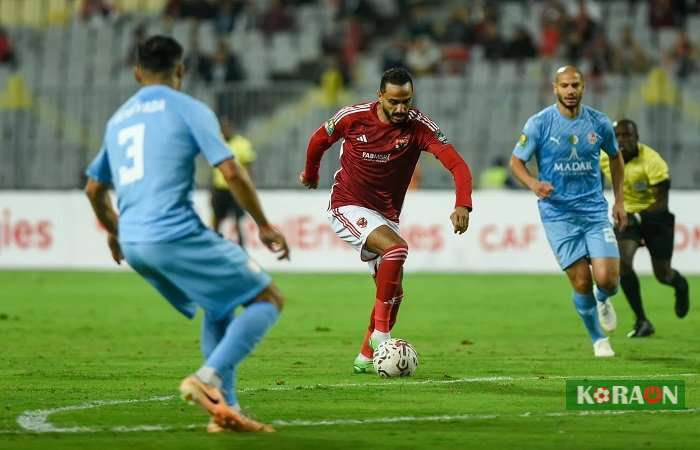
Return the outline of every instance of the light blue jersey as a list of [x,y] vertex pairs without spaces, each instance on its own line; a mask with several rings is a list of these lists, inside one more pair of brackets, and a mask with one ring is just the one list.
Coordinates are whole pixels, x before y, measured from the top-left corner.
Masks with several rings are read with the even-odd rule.
[[521,136],[513,151],[516,157],[526,162],[534,155],[537,159],[540,181],[549,182],[555,189],[548,198],[539,200],[540,215],[543,222],[562,220],[584,216],[596,219],[607,220],[607,203],[603,195],[600,166],[600,150],[604,151],[611,157],[617,154],[618,148],[612,124],[605,114],[582,104],[580,115],[574,119],[565,118],[558,110],[555,104],[530,117],[526,123]]
[[192,197],[194,185],[195,157],[201,152],[213,167],[233,156],[222,138],[219,125],[215,115],[205,104],[169,87],[159,85],[143,87],[117,110],[107,124],[102,148],[87,170],[87,176],[102,183],[112,184],[117,194],[119,215],[119,242],[127,243],[170,242],[190,235],[205,228],[193,206]]

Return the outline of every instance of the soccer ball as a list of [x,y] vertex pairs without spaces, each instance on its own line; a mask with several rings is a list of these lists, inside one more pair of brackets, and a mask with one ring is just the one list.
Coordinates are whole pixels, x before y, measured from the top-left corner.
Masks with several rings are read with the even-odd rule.
[[413,346],[406,341],[401,339],[392,338],[381,343],[374,352],[373,361],[374,366],[378,375],[382,377],[399,377],[410,376],[414,374],[418,366],[418,355]]

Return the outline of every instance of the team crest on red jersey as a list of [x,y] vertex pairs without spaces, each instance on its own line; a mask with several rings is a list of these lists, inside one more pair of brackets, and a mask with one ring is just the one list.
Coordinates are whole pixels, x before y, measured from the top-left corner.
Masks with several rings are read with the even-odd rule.
[[358,219],[356,223],[360,228],[364,228],[366,227],[368,223],[366,219],[367,218],[362,217]]
[[409,141],[409,136],[404,136],[397,138],[395,141],[395,149],[398,150],[402,149],[408,145]]

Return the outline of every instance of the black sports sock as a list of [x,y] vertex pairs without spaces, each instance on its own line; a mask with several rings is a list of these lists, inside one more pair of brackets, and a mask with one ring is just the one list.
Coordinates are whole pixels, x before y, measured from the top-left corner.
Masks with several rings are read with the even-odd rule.
[[639,279],[634,271],[622,275],[620,279],[621,287],[627,299],[629,304],[636,316],[637,323],[647,319],[644,312],[641,296]]
[[673,270],[673,278],[671,279],[671,283],[670,283],[676,290],[683,287],[688,284],[687,283],[687,279],[686,281],[683,276],[676,270]]

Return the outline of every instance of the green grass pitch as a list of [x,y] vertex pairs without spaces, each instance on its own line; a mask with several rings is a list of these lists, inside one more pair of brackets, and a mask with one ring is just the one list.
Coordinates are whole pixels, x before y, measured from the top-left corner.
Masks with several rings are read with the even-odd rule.
[[[180,401],[175,395],[179,381],[201,363],[198,345],[199,319],[189,322],[177,313],[144,282],[132,273],[0,272],[0,449],[354,449],[365,448],[388,449],[598,449],[698,448],[700,428],[700,313],[697,306],[700,277],[691,277],[691,313],[681,321],[673,316],[673,292],[649,277],[641,277],[645,305],[658,333],[650,339],[634,340],[624,337],[634,320],[622,294],[614,299],[621,327],[611,336],[617,358],[597,360],[570,299],[570,290],[563,275],[461,275],[407,274],[405,281],[406,298],[393,334],[413,342],[421,357],[418,373],[412,378],[383,380],[374,375],[351,375],[351,366],[365,328],[373,296],[373,285],[368,275],[275,275],[288,300],[279,324],[239,369],[240,403],[255,418],[276,423],[278,432],[270,435],[208,434],[204,431],[205,413]],[[584,376],[644,378],[655,376],[686,380],[688,412],[663,413],[636,412],[618,415],[581,415],[565,410],[564,379]],[[53,427],[74,432],[29,433],[19,425],[19,417],[32,426]]]

